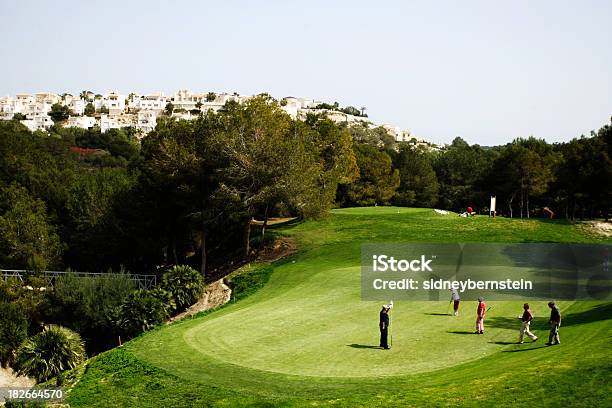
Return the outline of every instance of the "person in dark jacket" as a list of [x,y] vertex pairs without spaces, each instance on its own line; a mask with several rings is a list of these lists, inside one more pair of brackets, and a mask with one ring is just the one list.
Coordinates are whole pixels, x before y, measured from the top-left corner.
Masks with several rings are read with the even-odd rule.
[[549,339],[548,343],[545,345],[553,345],[560,344],[559,334],[559,330],[561,322],[561,315],[558,306],[552,301],[547,304],[551,310],[549,322],[550,326]]
[[390,321],[389,312],[393,304],[389,305],[383,305],[379,315],[379,327],[381,336],[380,339],[380,347],[384,349],[390,349],[388,342],[388,336]]

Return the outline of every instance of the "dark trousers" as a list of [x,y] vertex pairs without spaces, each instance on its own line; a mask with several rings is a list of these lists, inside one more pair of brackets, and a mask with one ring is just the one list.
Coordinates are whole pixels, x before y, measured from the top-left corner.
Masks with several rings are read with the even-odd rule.
[[385,329],[381,328],[380,330],[381,334],[380,343],[380,347],[387,348],[389,347],[388,342],[388,327],[384,328]]

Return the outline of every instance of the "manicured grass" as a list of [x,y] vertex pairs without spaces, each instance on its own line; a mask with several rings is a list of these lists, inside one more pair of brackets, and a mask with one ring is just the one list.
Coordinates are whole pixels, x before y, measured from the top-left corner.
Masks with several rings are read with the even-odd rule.
[[[266,285],[250,296],[207,315],[158,329],[92,360],[86,372],[70,396],[71,406],[220,406],[303,405],[362,406],[485,405],[610,406],[612,305],[592,302],[561,303],[564,315],[561,346],[545,347],[547,308],[545,302],[531,302],[537,318],[532,327],[541,338],[537,343],[515,345],[522,302],[496,302],[485,323],[486,333],[482,337],[470,333],[474,330],[475,303],[463,302],[460,317],[444,316],[448,302],[398,302],[392,314],[393,348],[388,352],[371,347],[378,345],[378,303],[360,301],[359,259],[361,242],[584,242],[595,241],[573,225],[562,221],[491,219],[487,217],[465,218],[438,215],[429,209],[380,207],[334,210],[329,218],[285,227],[279,232],[296,237],[300,251],[296,257],[277,263]],[[265,282],[267,271],[255,269]]]

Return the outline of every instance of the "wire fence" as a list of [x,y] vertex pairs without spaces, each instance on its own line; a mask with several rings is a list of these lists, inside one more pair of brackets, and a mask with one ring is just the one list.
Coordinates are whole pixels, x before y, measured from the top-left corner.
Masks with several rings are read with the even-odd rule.
[[[69,275],[85,278],[90,277],[106,277],[112,275],[121,275],[123,274],[111,273],[102,273],[67,271],[44,271],[33,273],[35,272],[24,270],[0,269],[3,281],[12,278],[24,282],[25,278],[30,274],[34,274],[38,277],[45,279],[48,287],[53,287],[57,279],[62,276]],[[125,274],[130,279],[136,283],[140,289],[153,289],[157,284],[157,275],[139,274]]]

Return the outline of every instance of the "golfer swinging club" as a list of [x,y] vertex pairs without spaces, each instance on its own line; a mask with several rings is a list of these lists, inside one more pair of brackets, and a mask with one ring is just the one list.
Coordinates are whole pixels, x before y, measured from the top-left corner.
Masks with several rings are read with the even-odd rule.
[[381,335],[380,342],[380,347],[384,349],[390,349],[388,342],[388,334],[390,322],[389,312],[393,305],[393,300],[388,304],[382,305],[382,308],[380,312],[379,326]]

